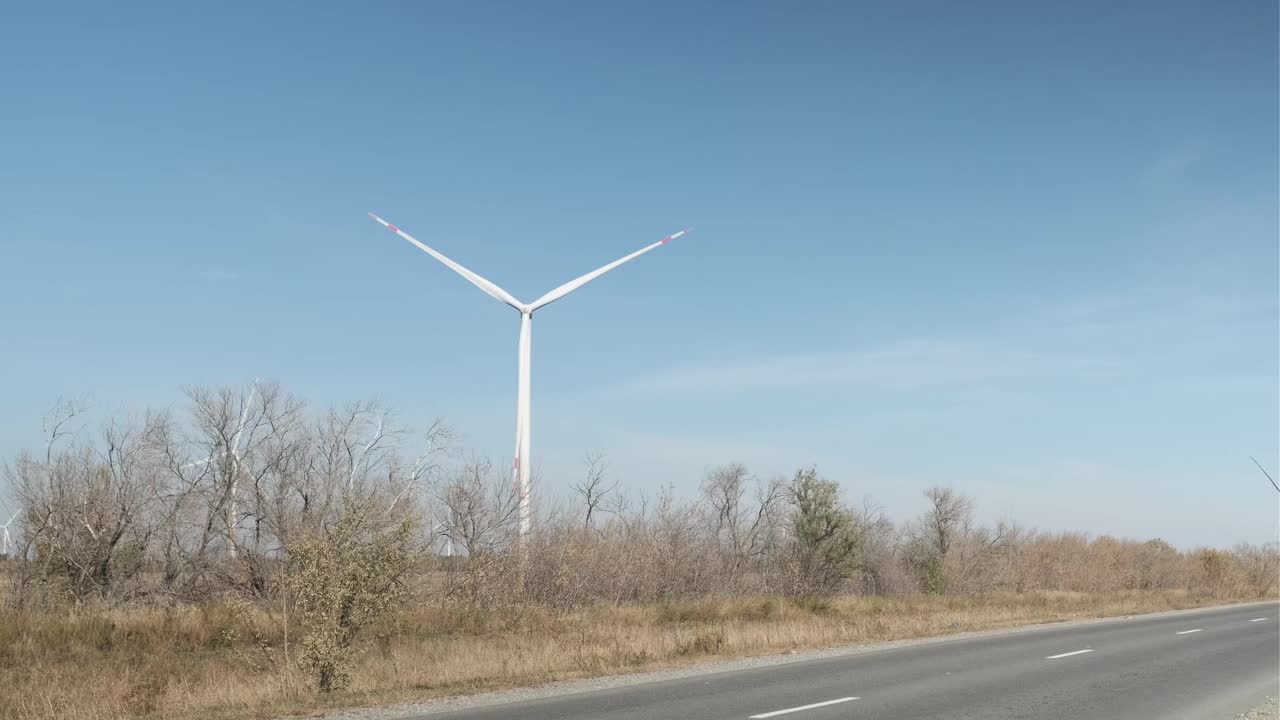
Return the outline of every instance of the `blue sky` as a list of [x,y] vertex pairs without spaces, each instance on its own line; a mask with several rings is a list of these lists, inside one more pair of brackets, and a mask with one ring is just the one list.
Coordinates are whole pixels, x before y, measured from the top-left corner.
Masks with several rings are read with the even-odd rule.
[[514,427],[516,315],[366,218],[371,209],[525,300],[689,224],[695,232],[615,272],[538,314],[533,340],[534,459],[548,493],[576,478],[584,451],[603,450],[616,477],[634,489],[692,491],[707,467],[739,460],[766,477],[814,462],[856,498],[871,494],[897,519],[920,512],[923,487],[948,483],[977,497],[983,518],[1195,544],[1266,540],[1277,535],[1277,498],[1246,457],[1278,467],[1278,75],[1276,3],[893,3],[632,3],[180,4],[29,4],[8,9],[0,37],[0,307],[5,308],[0,372],[0,453],[38,443],[40,415],[60,395],[88,395],[100,414],[181,403],[180,385],[275,379],[318,404],[374,397],[390,402],[411,425],[442,415],[459,429],[461,447],[507,461]]

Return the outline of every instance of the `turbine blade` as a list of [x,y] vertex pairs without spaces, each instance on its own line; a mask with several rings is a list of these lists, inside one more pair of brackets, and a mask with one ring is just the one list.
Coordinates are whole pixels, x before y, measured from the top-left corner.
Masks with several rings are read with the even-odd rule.
[[1250,458],[1255,464],[1263,473],[1275,488],[1280,493],[1280,487],[1263,466],[1254,458],[1251,455]]
[[494,298],[509,305],[514,308],[523,312],[525,306],[497,285],[457,263],[437,251],[414,238],[395,226],[389,223],[373,213],[369,213],[370,217],[441,262],[462,276],[470,282]]
[[243,407],[239,420],[237,424],[232,443],[232,453],[238,457],[238,451],[240,440],[245,428],[257,388],[257,382],[256,379],[248,399]]
[[540,297],[529,305],[530,313],[563,297],[609,271],[629,261],[689,232],[692,228],[686,228],[663,239],[569,282],[562,285]]

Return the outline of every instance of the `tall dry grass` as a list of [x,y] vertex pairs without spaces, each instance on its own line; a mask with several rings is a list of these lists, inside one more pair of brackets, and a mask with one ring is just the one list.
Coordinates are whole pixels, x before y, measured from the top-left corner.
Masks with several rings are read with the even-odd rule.
[[122,609],[98,612],[44,613],[11,610],[0,613],[0,718],[7,720],[112,720],[128,718],[224,718],[269,717],[324,708],[408,700],[688,664],[708,660],[884,640],[912,638],[1060,620],[1121,615],[1201,606],[1234,599],[1179,591],[1132,591],[1096,594],[1063,592],[1001,593],[966,596],[840,597],[820,600],[771,597],[709,599],[639,605],[600,605],[566,612],[532,606],[491,609],[442,605],[409,609],[378,630],[356,662],[351,689],[327,696],[317,695],[283,658],[282,627],[266,614],[220,604],[200,608]]

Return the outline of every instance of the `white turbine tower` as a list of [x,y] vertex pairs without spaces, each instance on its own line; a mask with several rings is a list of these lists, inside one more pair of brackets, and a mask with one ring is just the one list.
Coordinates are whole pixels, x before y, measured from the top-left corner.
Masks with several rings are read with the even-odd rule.
[[444,540],[443,547],[445,557],[453,557],[453,543],[452,532],[448,530],[443,522],[437,522],[433,527],[433,533],[441,536]]
[[369,212],[370,217],[438,260],[488,294],[518,311],[521,317],[518,356],[518,387],[515,456],[513,466],[513,480],[519,495],[519,531],[522,536],[529,531],[529,489],[531,430],[530,395],[531,337],[531,319],[535,311],[565,296],[603,274],[629,261],[689,232],[688,228],[680,231],[554,289],[530,303],[522,303],[497,285],[462,266],[374,214]]

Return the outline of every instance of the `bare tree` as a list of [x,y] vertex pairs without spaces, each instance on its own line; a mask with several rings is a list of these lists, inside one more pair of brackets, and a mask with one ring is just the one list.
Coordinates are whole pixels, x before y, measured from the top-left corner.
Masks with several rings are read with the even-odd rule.
[[441,419],[435,419],[423,435],[424,450],[409,468],[402,484],[396,492],[388,511],[394,510],[396,505],[411,493],[438,480],[439,474],[442,470],[441,461],[448,452],[450,443],[454,436],[452,428]]
[[941,556],[947,556],[959,533],[971,523],[973,501],[950,488],[934,487],[925,491],[925,496],[930,500],[930,507],[923,518],[923,522],[926,538],[935,552]]
[[583,526],[584,531],[592,529],[593,517],[597,512],[608,506],[603,505],[617,486],[616,482],[609,485],[605,483],[604,478],[608,465],[601,453],[597,451],[590,451],[585,457],[584,461],[586,468],[583,480],[570,486],[575,493],[581,496],[584,507],[584,515]]
[[948,561],[954,546],[967,532],[972,525],[972,501],[950,488],[934,487],[925,491],[924,495],[929,501],[929,508],[917,521],[908,528],[905,558],[907,565],[915,576],[922,590],[933,593],[944,593],[947,589]]
[[171,438],[167,452],[173,495],[181,503],[174,510],[175,521],[166,536],[166,577],[173,591],[182,594],[205,592],[211,582],[243,588],[258,596],[266,592],[270,570],[266,559],[280,551],[281,537],[289,531],[289,495],[310,459],[303,403],[271,383],[255,383],[249,388],[187,388],[193,429],[185,444]]
[[759,560],[777,542],[781,516],[780,511],[786,496],[786,487],[782,480],[776,478],[764,484],[753,477],[743,465],[735,463],[712,470],[704,479],[702,485],[702,496],[708,508],[716,542],[726,555],[725,568],[730,585],[735,582],[746,564]]
[[1258,597],[1266,597],[1280,579],[1280,546],[1274,542],[1263,545],[1241,544],[1234,548],[1233,555],[1241,571],[1245,585]]
[[[23,510],[27,551],[40,569],[34,576],[55,582],[74,598],[94,596],[115,599],[141,593],[162,593],[176,600],[197,600],[231,588],[264,598],[292,541],[338,521],[347,499],[376,501],[384,515],[407,519],[419,513],[417,488],[434,483],[450,433],[441,422],[430,426],[426,451],[413,462],[403,461],[396,452],[406,434],[379,405],[364,403],[330,411],[308,424],[302,403],[268,383],[248,389],[188,389],[190,423],[185,431],[167,415],[148,415],[142,422],[109,424],[96,442],[67,444],[78,408],[65,404],[45,422],[48,436],[42,461],[25,453],[4,470]],[[136,569],[149,562],[161,570],[154,585],[143,589]]]
[[55,445],[66,434],[62,431],[79,410],[68,409],[50,427],[43,463],[25,454],[16,463],[5,470],[24,513],[22,556],[34,559],[23,579],[23,587],[39,579],[55,594],[63,594],[77,604],[93,598],[111,601],[125,600],[138,591],[136,580],[142,571],[163,512],[163,482],[152,437],[163,434],[169,421],[166,415],[149,415],[136,423],[112,422],[102,430],[100,448],[73,443],[59,450]]
[[519,517],[519,491],[509,482],[495,475],[492,463],[486,458],[476,457],[436,488],[434,498],[443,515],[440,522],[450,537],[455,539],[469,555],[495,551],[510,545],[514,539]]
[[860,510],[853,511],[854,525],[857,531],[859,548],[857,568],[861,575],[862,592],[872,595],[886,595],[900,585],[896,568],[898,557],[899,534],[893,523],[885,514],[883,508],[870,497],[865,497]]

